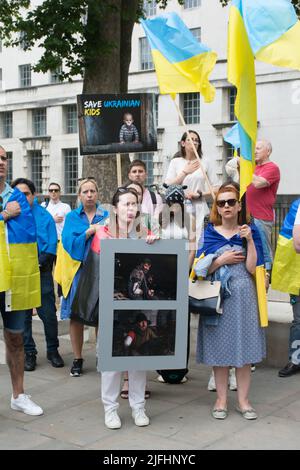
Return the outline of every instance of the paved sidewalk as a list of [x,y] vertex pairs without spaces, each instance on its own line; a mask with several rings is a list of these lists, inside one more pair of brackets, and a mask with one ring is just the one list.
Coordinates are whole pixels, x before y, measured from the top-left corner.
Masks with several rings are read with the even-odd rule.
[[260,416],[257,421],[248,422],[235,411],[236,392],[230,392],[228,418],[223,421],[217,421],[210,416],[210,410],[216,397],[215,393],[206,390],[209,373],[207,368],[196,365],[192,357],[188,383],[178,385],[159,384],[156,380],[157,373],[149,372],[149,387],[153,394],[147,402],[147,410],[151,420],[150,427],[138,428],[134,425],[127,400],[120,399],[120,414],[123,425],[120,430],[113,431],[105,428],[103,420],[103,410],[100,400],[100,381],[95,369],[94,345],[85,343],[84,375],[79,378],[69,377],[69,367],[72,361],[71,347],[69,340],[61,339],[61,351],[67,366],[61,369],[54,369],[47,361],[45,357],[43,336],[37,337],[39,350],[37,371],[25,373],[26,392],[32,395],[33,399],[44,408],[45,415],[38,417],[31,417],[10,409],[9,404],[11,389],[6,365],[0,365],[0,449],[99,449],[112,450],[145,449],[149,450],[184,449],[190,450],[209,449],[299,449],[300,403],[300,374],[286,379],[277,378],[277,369],[260,366],[252,375],[251,399]]

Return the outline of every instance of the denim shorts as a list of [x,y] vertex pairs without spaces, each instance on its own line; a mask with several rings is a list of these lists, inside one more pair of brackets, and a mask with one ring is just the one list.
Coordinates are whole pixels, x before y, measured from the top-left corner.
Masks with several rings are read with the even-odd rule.
[[26,310],[9,312],[5,311],[5,293],[1,291],[0,296],[0,308],[3,321],[4,328],[8,331],[12,333],[23,333],[25,325],[25,311]]

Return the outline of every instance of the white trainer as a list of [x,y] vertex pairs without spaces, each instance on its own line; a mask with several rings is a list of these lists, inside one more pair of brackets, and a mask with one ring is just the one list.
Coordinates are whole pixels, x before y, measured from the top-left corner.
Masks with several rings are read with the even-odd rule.
[[237,383],[236,379],[235,368],[231,368],[229,371],[229,389],[232,391],[236,391],[237,389]]
[[137,409],[132,411],[132,416],[134,420],[136,426],[140,426],[140,427],[144,426],[148,426],[150,423],[150,421],[143,408],[139,408]]
[[207,388],[209,392],[210,391],[216,391],[216,387],[214,373],[212,370],[211,374],[208,384]]
[[26,414],[33,416],[38,416],[43,414],[43,409],[31,400],[31,396],[24,393],[23,394],[19,394],[17,398],[11,397],[11,409],[18,411],[20,411]]
[[116,409],[112,410],[110,410],[106,412],[105,413],[105,424],[107,428],[112,429],[117,429],[121,428],[121,421]]
[[157,379],[156,380],[161,383],[165,383],[165,381],[161,375],[158,375]]

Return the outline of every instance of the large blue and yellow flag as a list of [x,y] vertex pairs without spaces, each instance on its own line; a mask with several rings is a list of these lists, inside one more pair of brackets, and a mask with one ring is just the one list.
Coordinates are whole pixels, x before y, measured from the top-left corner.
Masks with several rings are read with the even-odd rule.
[[296,214],[300,203],[300,199],[298,199],[293,202],[287,215],[284,220],[278,239],[277,244],[272,272],[272,289],[291,294],[299,295],[300,289],[300,254],[296,253],[293,242],[293,230]]
[[274,65],[292,68],[300,70],[300,23],[290,0],[232,0],[230,11],[228,49],[228,80],[237,87],[237,96],[235,104],[235,113],[239,122],[239,130],[241,145],[240,175],[241,195],[246,191],[247,186],[251,183],[254,166],[254,149],[257,133],[256,84],[254,58]]
[[[17,201],[21,208],[21,214],[17,217],[8,220],[4,227],[3,221],[0,221],[0,243],[1,247],[0,256],[0,263],[4,263],[0,270],[5,270],[4,282],[0,281],[1,286],[0,290],[6,292],[6,311],[25,310],[41,306],[40,278],[40,274],[38,262],[36,227],[32,212],[25,196],[16,188],[9,199],[9,202]],[[4,244],[5,240],[6,246]]]
[[171,12],[157,17],[141,21],[150,44],[153,59],[156,71],[161,94],[170,94],[196,92],[200,92],[203,96],[206,102],[212,102],[215,96],[215,89],[210,83],[208,78],[216,62],[217,54],[197,40],[181,19],[176,13]]
[[239,125],[240,155],[240,196],[244,194],[248,185],[251,184],[254,167],[254,149],[257,133],[256,81],[255,76],[254,56],[251,48],[244,21],[242,0],[233,0],[230,10],[228,37],[228,79],[237,89],[237,95],[235,103],[235,114],[238,120]]

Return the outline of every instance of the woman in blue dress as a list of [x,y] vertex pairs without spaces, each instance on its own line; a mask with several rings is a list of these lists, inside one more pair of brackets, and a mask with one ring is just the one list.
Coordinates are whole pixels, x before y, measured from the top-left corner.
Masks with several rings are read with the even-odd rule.
[[[251,369],[251,363],[259,363],[265,356],[265,338],[264,331],[260,325],[257,295],[253,274],[261,261],[262,253],[260,237],[254,225],[242,224],[238,185],[225,183],[219,189],[211,211],[210,222],[204,233],[202,244],[195,258],[205,255],[196,263],[195,270],[197,275],[205,276],[213,274],[217,278],[221,280],[223,303],[223,314],[210,317],[202,317],[199,321],[197,349],[197,361],[212,366],[214,371],[217,391],[217,399],[212,412],[213,417],[217,419],[226,419],[227,413],[228,374],[230,365],[236,368],[237,386],[237,410],[245,419],[257,419],[257,414],[251,405],[248,396],[250,387]],[[242,238],[247,240],[247,251],[243,248]]]

